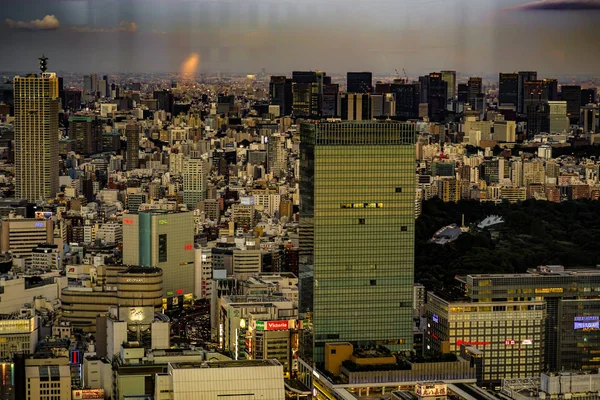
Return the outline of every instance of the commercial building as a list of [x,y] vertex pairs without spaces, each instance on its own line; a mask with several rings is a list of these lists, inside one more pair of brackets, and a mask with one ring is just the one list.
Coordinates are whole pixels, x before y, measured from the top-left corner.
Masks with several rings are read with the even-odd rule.
[[508,104],[516,106],[518,105],[519,91],[519,73],[499,73],[499,91],[498,104],[501,105],[508,105]]
[[40,244],[32,249],[31,256],[31,268],[34,270],[61,269],[61,251],[56,244]]
[[15,197],[19,199],[25,199],[31,202],[42,200],[52,199],[58,191],[59,160],[58,149],[58,116],[60,101],[59,96],[58,79],[55,73],[45,72],[45,65],[41,75],[31,74],[24,77],[16,76],[14,80],[14,109],[15,115],[14,128],[15,150]]
[[170,297],[194,293],[195,272],[194,265],[194,220],[192,212],[156,210],[141,211],[137,214],[126,214],[123,219],[123,260],[125,264],[158,267],[163,270],[163,285],[166,296]]
[[139,150],[140,128],[137,124],[131,123],[126,125],[126,137],[127,141],[126,156],[126,170],[129,171],[139,168]]
[[31,259],[32,249],[40,244],[46,243],[53,244],[54,239],[53,234],[53,220],[44,220],[17,218],[10,216],[0,222],[0,249],[3,253],[8,251],[15,258],[24,258],[27,264]]
[[372,72],[347,72],[347,93],[370,93],[373,91],[372,78]]
[[453,71],[446,70],[448,71],[441,71],[442,80],[447,83],[447,100],[450,101],[455,99],[457,94],[456,89],[457,89],[456,82],[456,71],[452,70]]
[[212,361],[200,363],[170,363],[166,374],[156,375],[156,382],[154,395],[156,400],[171,399],[189,400],[223,398],[258,398],[266,400],[280,400],[285,398],[283,374],[283,367],[275,360],[248,360],[246,361]]
[[0,277],[0,314],[10,314],[18,312],[23,308],[25,304],[32,304],[35,298],[41,298],[53,302],[60,298],[61,289],[67,286],[67,277],[59,276],[55,270],[54,272],[34,277]]
[[414,125],[408,123],[388,122],[343,122],[333,123],[301,124],[300,196],[300,282],[301,297],[300,312],[307,315],[310,327],[303,339],[303,356],[323,363],[325,342],[347,341],[356,345],[376,343],[397,351],[412,349],[412,319],[415,179],[414,174],[415,146]]
[[4,314],[0,321],[0,360],[11,359],[15,353],[32,354],[35,352],[38,343],[38,339],[40,323],[40,317],[34,316],[17,317],[13,315]]
[[49,357],[47,358],[31,358],[25,360],[26,395],[24,399],[31,400],[71,400],[71,372],[69,364],[69,359],[65,357]]
[[270,104],[273,105],[279,106],[281,115],[291,115],[293,98],[292,91],[292,80],[284,76],[271,76],[269,87],[269,96]]
[[581,100],[581,86],[577,85],[561,85],[561,100],[567,102],[567,115],[570,119],[571,123],[579,123],[580,109],[582,105]]
[[69,118],[69,135],[70,139],[74,140],[74,150],[77,154],[90,155],[102,152],[103,148],[102,142],[103,138],[103,124],[101,119],[93,115],[76,115]]
[[61,298],[63,311],[62,320],[68,322],[74,327],[80,328],[87,332],[96,333],[96,318],[100,315],[107,315],[111,307],[150,307],[158,312],[163,306],[163,272],[158,268],[131,266],[99,266],[90,268],[90,280],[82,282],[82,286],[70,286],[63,289]]
[[183,202],[192,210],[198,207],[198,204],[206,199],[208,186],[207,185],[207,179],[209,172],[207,162],[201,158],[186,158],[183,167]]

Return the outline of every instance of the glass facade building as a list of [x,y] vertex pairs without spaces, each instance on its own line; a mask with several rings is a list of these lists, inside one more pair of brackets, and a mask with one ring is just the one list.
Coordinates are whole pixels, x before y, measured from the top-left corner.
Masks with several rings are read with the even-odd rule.
[[325,342],[352,342],[355,346],[383,345],[394,351],[412,350],[412,306],[414,255],[415,145],[415,129],[413,124],[396,122],[330,122],[324,123],[305,123],[301,125],[300,232],[300,313],[306,313],[309,323],[303,341],[303,356],[318,363],[323,361]]

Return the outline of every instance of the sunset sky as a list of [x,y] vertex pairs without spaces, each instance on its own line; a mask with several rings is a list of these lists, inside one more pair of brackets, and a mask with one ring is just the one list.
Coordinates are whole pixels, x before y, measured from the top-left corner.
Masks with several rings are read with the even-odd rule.
[[50,70],[81,72],[176,72],[191,54],[197,54],[199,72],[256,72],[263,68],[273,73],[304,69],[319,69],[333,73],[351,70],[369,70],[382,73],[404,68],[412,74],[443,69],[451,69],[475,74],[534,69],[546,74],[597,74],[600,63],[600,0],[347,0],[10,0],[0,0],[0,71],[27,71],[36,69],[38,57],[43,53],[50,58]]

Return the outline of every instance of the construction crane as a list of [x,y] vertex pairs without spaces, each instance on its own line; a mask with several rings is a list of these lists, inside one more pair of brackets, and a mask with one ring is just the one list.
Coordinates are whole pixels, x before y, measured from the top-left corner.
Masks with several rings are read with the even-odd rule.
[[402,68],[406,82],[407,84],[409,80],[408,77],[406,70],[403,68]]

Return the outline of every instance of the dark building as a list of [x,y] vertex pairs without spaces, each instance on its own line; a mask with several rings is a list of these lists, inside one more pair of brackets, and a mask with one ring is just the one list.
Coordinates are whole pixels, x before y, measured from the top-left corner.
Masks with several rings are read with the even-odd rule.
[[534,81],[529,81],[525,82],[524,87],[523,99],[524,109],[527,115],[529,112],[529,106],[549,101],[549,88],[546,81],[540,80],[536,80]]
[[458,84],[458,101],[464,103],[468,103],[469,99],[469,85],[464,83],[460,84]]
[[373,91],[372,82],[372,72],[347,72],[347,93],[370,93]]
[[580,110],[582,104],[581,101],[582,93],[581,86],[577,85],[563,85],[561,88],[561,99],[567,102],[567,116],[569,117],[572,124],[576,124],[579,122]]
[[90,155],[102,152],[103,148],[102,140],[103,138],[103,124],[101,119],[93,115],[76,115],[69,118],[69,136],[74,142],[75,151],[79,154]]
[[361,120],[365,121],[371,119],[371,99],[369,94],[353,93],[342,93],[340,100],[340,118],[343,120],[359,121]]
[[7,82],[0,84],[0,104],[6,104],[10,106],[10,114],[14,116],[14,94],[13,83],[9,81],[5,81]]
[[396,109],[395,111],[396,117],[403,119],[413,119],[418,117],[420,94],[420,85],[415,83],[409,84],[392,84],[390,92],[394,94],[396,103]]
[[271,76],[269,87],[269,100],[271,105],[276,105],[280,107],[280,115],[291,115],[292,111],[293,96],[292,89],[292,80],[284,76]]
[[323,91],[323,85],[332,83],[330,79],[324,72],[316,71],[294,71],[292,74],[292,91],[293,95],[292,114],[297,117],[308,117],[316,118],[320,117],[322,111]]
[[126,128],[127,148],[126,153],[126,170],[131,171],[139,168],[140,164],[139,159],[139,144],[140,128],[135,124],[128,124]]
[[499,105],[506,104],[511,104],[517,107],[518,103],[519,74],[515,73],[499,73],[499,99],[498,101]]
[[81,109],[82,99],[82,95],[81,91],[75,90],[64,90],[62,99],[62,105],[65,110],[77,111],[77,110]]
[[547,102],[540,102],[536,103],[528,104],[527,113],[527,133],[528,137],[544,132],[549,132],[550,124],[550,111],[549,106]]
[[337,117],[339,114],[338,106],[339,90],[339,86],[340,85],[336,84],[327,83],[323,85],[323,91],[321,111],[321,115],[324,117]]
[[[419,78],[421,94],[420,92],[421,103],[428,103],[428,116],[433,121],[440,121],[442,118],[442,113],[446,110],[447,94],[447,82],[442,79],[442,75],[439,73],[429,73],[431,74]],[[424,98],[427,100],[423,102]]]
[[478,99],[483,92],[483,85],[481,77],[472,77],[468,79],[469,95],[469,104],[471,104],[472,108],[481,111],[483,110],[475,107],[478,105]]
[[518,102],[517,113],[522,114],[526,113],[526,109],[524,101],[525,97],[525,83],[528,81],[533,81],[537,80],[537,72],[533,71],[521,71],[517,74],[519,75],[518,87],[519,95]]
[[375,92],[376,94],[380,94],[391,93],[391,85],[393,84],[387,83],[377,82],[375,86]]
[[173,113],[174,97],[172,92],[168,90],[163,90],[159,91],[154,91],[153,98],[157,100],[157,107],[159,110],[163,110],[168,113]]
[[545,86],[547,87],[548,95],[548,101],[559,101],[558,82],[556,79],[544,79],[543,81]]
[[581,89],[581,106],[584,106],[592,103],[596,104],[597,93],[596,88],[590,88],[586,89]]

